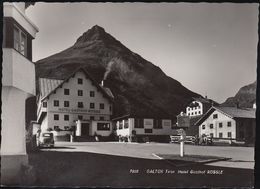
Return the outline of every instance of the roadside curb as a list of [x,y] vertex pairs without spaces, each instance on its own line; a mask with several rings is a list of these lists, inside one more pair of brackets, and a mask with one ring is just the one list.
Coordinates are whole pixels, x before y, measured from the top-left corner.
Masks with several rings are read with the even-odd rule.
[[176,167],[182,167],[192,165],[206,164],[211,163],[222,161],[226,161],[231,159],[233,158],[221,158],[213,159],[198,161],[197,162],[193,161],[189,161],[181,160],[187,163],[179,164],[175,164],[173,163],[174,159],[170,160],[172,159],[166,159],[156,154],[153,153],[151,154],[161,160],[163,160],[172,165]]

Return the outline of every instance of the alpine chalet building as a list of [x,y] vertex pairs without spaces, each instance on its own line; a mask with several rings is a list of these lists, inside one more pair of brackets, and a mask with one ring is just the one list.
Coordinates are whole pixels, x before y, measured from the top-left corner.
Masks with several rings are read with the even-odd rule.
[[44,78],[39,78],[39,94],[37,98],[37,121],[40,125],[41,131],[49,131],[53,132],[55,137],[68,135],[74,130],[77,137],[85,137],[97,135],[104,136],[109,136],[112,131],[112,123],[111,121],[113,97],[112,93],[109,89],[98,84],[82,67],[73,73],[65,80],[60,80]]

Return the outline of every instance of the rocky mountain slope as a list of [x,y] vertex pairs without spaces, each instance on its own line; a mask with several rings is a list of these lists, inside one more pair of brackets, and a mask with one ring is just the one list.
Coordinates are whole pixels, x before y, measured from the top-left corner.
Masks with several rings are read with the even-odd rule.
[[181,85],[181,83],[167,76],[161,69],[130,50],[108,33],[102,27],[94,26],[77,39],[76,43],[67,49],[63,51],[43,59],[36,62],[36,78],[43,77],[64,79],[72,72],[78,68],[82,67],[93,76],[96,81],[101,82],[104,78],[106,87],[109,87],[115,96],[114,111],[115,117],[127,114],[133,114],[139,116],[144,116],[149,117],[153,116],[166,117],[170,116],[174,117],[192,97],[196,97],[200,96]]
[[237,104],[238,103],[240,107],[252,108],[254,103],[256,99],[256,88],[257,84],[256,81],[254,82],[239,89],[239,90],[235,96],[233,97],[228,98],[222,105],[223,106],[236,106]]

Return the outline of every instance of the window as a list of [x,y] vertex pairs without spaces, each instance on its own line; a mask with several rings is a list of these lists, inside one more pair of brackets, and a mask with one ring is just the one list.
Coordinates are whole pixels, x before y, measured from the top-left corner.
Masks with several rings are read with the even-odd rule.
[[198,111],[199,116],[201,113],[201,111]]
[[223,126],[223,124],[221,123],[219,123],[219,128],[222,128]]
[[54,130],[56,131],[60,130],[59,126],[54,126]]
[[83,119],[83,116],[82,115],[78,115],[78,119],[81,120]]
[[104,120],[104,117],[102,116],[101,115],[100,120]]
[[58,100],[54,100],[54,106],[57,107],[59,106],[59,101]]
[[22,55],[27,56],[27,51],[26,53],[27,45],[26,47],[27,43],[26,45],[27,38],[24,32],[16,26],[14,26],[14,49],[15,49],[22,54]]
[[64,101],[64,107],[69,107],[69,101]]
[[144,128],[144,121],[145,120],[141,119],[136,118],[134,121],[135,128]]
[[94,116],[90,116],[90,120],[94,120],[95,119]]
[[210,124],[210,129],[213,129],[213,124]]
[[78,79],[78,84],[83,84],[83,79],[79,78]]
[[227,126],[230,127],[231,127],[231,121],[229,121],[228,123],[227,121]]
[[78,108],[83,108],[83,102],[78,102]]
[[154,119],[153,122],[153,128],[158,129],[162,129],[162,120],[158,119]]
[[95,103],[90,103],[90,109],[94,109],[95,107]]
[[54,114],[54,120],[59,120],[59,114]]
[[47,102],[43,102],[43,107],[47,107]]
[[64,126],[64,130],[69,130],[71,128],[68,126]]
[[94,91],[90,91],[90,97],[94,97],[95,96],[95,92]]
[[218,114],[213,114],[213,119],[217,119],[218,118]]
[[205,125],[202,125],[202,129],[205,129]]
[[151,129],[144,129],[144,132],[147,133],[152,133],[153,130]]
[[213,137],[213,133],[210,133],[210,137],[214,138]]
[[97,123],[97,130],[102,130],[109,131],[110,129],[110,123]]
[[64,89],[64,95],[69,95],[70,92],[69,89]]
[[232,134],[233,133],[229,132],[227,133],[229,138],[232,138]]
[[123,121],[119,121],[119,129],[123,129]]
[[125,129],[129,128],[129,124],[128,119],[125,119],[124,122],[124,128],[127,128]]
[[223,133],[219,133],[219,138],[223,138]]
[[83,90],[78,90],[78,96],[83,96]]
[[104,103],[100,103],[100,109],[104,109]]
[[69,115],[64,115],[64,120],[67,121],[69,120]]

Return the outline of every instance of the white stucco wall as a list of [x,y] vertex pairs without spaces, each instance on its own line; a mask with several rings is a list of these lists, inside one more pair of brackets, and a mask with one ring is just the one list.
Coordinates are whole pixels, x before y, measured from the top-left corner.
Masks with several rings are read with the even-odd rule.
[[[90,128],[90,135],[93,136],[94,136],[95,132],[97,135],[105,136],[109,136],[112,132],[112,123],[111,121],[107,122],[109,121],[92,121],[92,125],[91,123],[92,126]],[[110,125],[110,130],[97,130],[97,123],[109,123]]]
[[186,114],[192,117],[200,115],[204,114],[203,113],[203,104],[201,102],[197,101],[193,101],[192,103],[197,103],[200,105],[196,107],[192,107],[188,106],[186,108]]
[[24,7],[23,3],[9,3],[5,2],[4,5],[4,17],[12,17],[29,33],[34,39],[36,36],[36,34],[39,30],[30,20],[25,14]]
[[2,85],[7,86],[12,86],[17,88],[30,94],[35,95],[35,68],[34,64],[19,53],[15,50],[10,48],[3,48],[3,60],[2,65],[3,67],[2,74],[3,72]]
[[[171,127],[172,123],[171,120],[162,119],[162,127],[161,129],[157,128],[153,128],[153,119],[144,119],[144,128],[135,128],[134,122],[134,118],[129,118],[128,120],[129,124],[129,128],[127,128],[119,129],[119,121],[116,122],[117,128],[116,132],[117,134],[122,136],[131,135],[133,129],[134,130],[135,130],[137,135],[170,135],[174,134],[174,130]],[[152,129],[152,133],[145,133],[145,129]]]
[[2,127],[1,133],[2,137],[1,146],[1,155],[25,155],[26,153],[26,149],[25,138],[26,134],[25,127],[25,101],[30,95],[16,88],[12,87],[8,87],[2,86],[2,94],[1,98],[2,102],[2,112],[1,116],[2,122],[1,128]]
[[[223,134],[223,138],[228,138],[228,132],[231,132],[232,134],[232,138],[236,138],[236,121],[217,110],[215,110],[203,123],[199,125],[199,136],[201,136],[203,134],[210,135],[210,133],[213,133],[213,137],[219,138],[219,133],[221,133]],[[213,115],[215,114],[219,115],[217,119],[213,119]],[[231,123],[231,127],[228,127],[227,124],[230,120]],[[219,128],[219,123],[222,123],[222,128]],[[213,129],[210,129],[210,124],[213,124]],[[202,126],[205,125],[205,129],[202,129]]]

